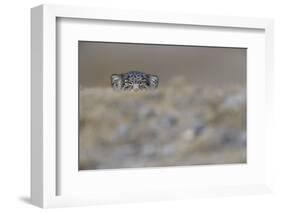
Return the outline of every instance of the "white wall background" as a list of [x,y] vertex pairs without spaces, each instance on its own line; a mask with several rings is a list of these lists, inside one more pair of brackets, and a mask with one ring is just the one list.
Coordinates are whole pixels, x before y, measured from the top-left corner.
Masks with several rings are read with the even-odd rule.
[[74,5],[107,7],[145,10],[182,12],[196,14],[209,14],[239,16],[268,17],[275,19],[275,98],[275,118],[274,122],[276,134],[272,136],[272,168],[275,168],[275,192],[271,195],[245,196],[237,197],[190,199],[192,200],[150,203],[128,204],[123,204],[104,206],[85,207],[66,209],[46,210],[53,212],[75,212],[79,211],[88,212],[208,212],[236,212],[281,212],[281,166],[277,163],[281,161],[281,157],[279,153],[281,149],[281,137],[277,134],[280,129],[278,119],[281,119],[281,106],[281,64],[279,59],[281,52],[281,9],[280,0],[192,0],[172,0],[166,1],[162,0],[114,0],[81,0],[77,2],[73,0],[42,1],[34,0],[10,0],[1,2],[0,13],[1,30],[0,35],[0,65],[0,87],[1,95],[0,114],[1,126],[0,131],[1,137],[0,162],[1,166],[0,185],[0,212],[36,212],[41,210],[29,204],[30,152],[30,83],[30,8],[43,3],[68,4]]

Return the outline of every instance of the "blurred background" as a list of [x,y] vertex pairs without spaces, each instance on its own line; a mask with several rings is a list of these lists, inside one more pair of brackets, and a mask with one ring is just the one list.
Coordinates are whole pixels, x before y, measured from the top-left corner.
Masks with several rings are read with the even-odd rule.
[[[196,165],[246,163],[246,49],[238,48],[229,48],[182,46],[136,44],[93,42],[79,41],[80,117],[79,160],[79,169],[106,169]],[[158,75],[160,80],[158,89],[154,91],[134,92],[120,92],[111,90],[110,74],[127,72],[131,70],[137,70]]]
[[138,70],[157,75],[161,78],[160,84],[165,86],[172,77],[179,76],[184,77],[187,84],[192,85],[208,86],[211,85],[217,86],[242,85],[246,86],[246,56],[247,52],[245,48],[227,48],[188,46],[151,45],[145,44],[108,43],[98,42],[91,42],[79,41],[79,69],[80,85],[83,87],[106,87],[110,86],[110,75],[114,73],[123,73],[132,70]]

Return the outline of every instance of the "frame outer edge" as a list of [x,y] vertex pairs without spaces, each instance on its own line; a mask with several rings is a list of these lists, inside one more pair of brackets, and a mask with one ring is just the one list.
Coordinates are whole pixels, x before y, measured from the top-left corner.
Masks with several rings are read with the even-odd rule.
[[56,163],[57,159],[56,152],[57,154],[56,145],[56,78],[56,16],[53,10],[53,8],[46,5],[42,5],[43,14],[43,18],[42,22],[43,28],[43,39],[42,43],[43,47],[42,54],[43,60],[42,65],[43,73],[42,71],[43,79],[42,78],[43,86],[42,92],[43,112],[43,141],[42,143],[43,155],[43,208],[47,208],[51,206],[52,202],[57,198],[56,193],[57,186],[56,173],[57,167]]
[[266,142],[267,140],[266,149],[266,166],[267,164],[266,173],[266,183],[271,192],[274,192],[275,186],[274,172],[273,171],[278,168],[274,168],[275,163],[274,158],[276,156],[271,153],[275,153],[274,146],[275,146],[274,141],[275,131],[274,126],[275,122],[274,117],[275,112],[274,103],[276,99],[275,92],[276,92],[275,88],[274,73],[274,19],[267,19],[265,30],[266,40],[265,47],[266,45],[266,62],[265,66],[267,74],[266,79],[266,123]]
[[249,17],[230,16],[212,15],[202,15],[185,13],[181,12],[182,13],[165,12],[149,10],[142,10],[122,9],[99,7],[92,7],[63,5],[45,4],[43,5],[55,13],[57,17],[72,18],[97,19],[111,21],[139,22],[146,23],[168,24],[179,25],[191,25],[206,26],[217,27],[242,28],[263,29],[266,27],[270,19],[269,18]]
[[31,203],[39,207],[43,207],[43,6],[39,6],[31,9]]

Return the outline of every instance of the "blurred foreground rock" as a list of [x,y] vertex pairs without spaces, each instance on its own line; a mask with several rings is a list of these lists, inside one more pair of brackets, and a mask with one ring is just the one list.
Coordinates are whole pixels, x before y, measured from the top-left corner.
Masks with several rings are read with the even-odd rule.
[[246,163],[246,89],[240,86],[225,88],[204,88],[187,86],[182,78],[171,80],[171,84],[155,91],[135,92],[122,92],[114,91],[110,88],[103,88],[81,89],[80,96],[80,169],[99,169],[173,166],[240,163]]

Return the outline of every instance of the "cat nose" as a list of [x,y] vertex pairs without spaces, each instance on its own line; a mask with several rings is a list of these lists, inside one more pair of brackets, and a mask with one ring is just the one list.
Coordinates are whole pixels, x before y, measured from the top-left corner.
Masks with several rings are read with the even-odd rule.
[[133,89],[134,91],[138,91],[139,89],[138,85],[133,85]]

